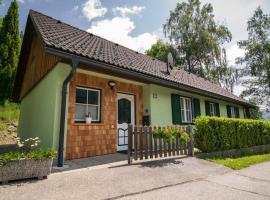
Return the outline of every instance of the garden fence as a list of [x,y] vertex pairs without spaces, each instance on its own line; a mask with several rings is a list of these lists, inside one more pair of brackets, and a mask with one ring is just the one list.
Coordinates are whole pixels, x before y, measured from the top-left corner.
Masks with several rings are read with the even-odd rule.
[[[138,126],[128,125],[128,163],[131,164],[133,159],[136,160],[150,159],[157,158],[174,156],[183,155],[194,156],[194,147],[193,142],[192,127],[191,125],[185,126],[170,126],[162,127]],[[177,128],[182,130],[188,134],[189,138],[189,142],[183,142],[179,136],[173,138],[173,139],[169,140],[165,138],[155,137],[155,130],[160,129],[169,130],[167,129]]]

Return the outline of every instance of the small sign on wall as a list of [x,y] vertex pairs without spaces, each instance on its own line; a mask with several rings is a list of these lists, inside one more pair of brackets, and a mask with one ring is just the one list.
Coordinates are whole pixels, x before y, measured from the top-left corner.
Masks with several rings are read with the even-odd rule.
[[152,96],[153,94],[153,99],[157,99],[158,97],[157,93],[153,93]]

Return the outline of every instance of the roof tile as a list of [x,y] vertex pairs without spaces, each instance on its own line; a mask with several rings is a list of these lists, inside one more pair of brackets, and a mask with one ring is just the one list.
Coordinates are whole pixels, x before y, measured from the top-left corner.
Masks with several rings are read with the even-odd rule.
[[30,13],[31,18],[34,22],[40,33],[46,45],[55,48],[60,49],[92,59],[107,63],[156,77],[184,85],[193,87],[203,91],[210,92],[222,96],[246,103],[245,100],[220,87],[220,86],[195,75],[187,72],[182,69],[173,68],[169,76],[166,72],[167,68],[166,63],[132,50],[120,45],[72,26],[35,11],[31,10]]

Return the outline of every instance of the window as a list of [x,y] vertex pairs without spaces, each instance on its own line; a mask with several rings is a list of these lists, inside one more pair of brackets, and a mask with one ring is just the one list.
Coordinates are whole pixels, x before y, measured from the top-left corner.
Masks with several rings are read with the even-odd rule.
[[76,94],[75,113],[75,121],[80,122],[84,122],[85,120],[85,115],[89,113],[91,114],[92,120],[93,122],[97,122],[100,121],[100,90],[95,89],[91,89],[79,87],[77,87],[76,90]]
[[193,122],[192,121],[192,113],[191,100],[190,98],[180,97],[181,112],[181,116],[182,122],[187,123]]
[[210,112],[210,116],[216,116],[217,115],[215,103],[211,103],[210,101],[209,106]]
[[231,107],[231,118],[236,118],[236,111],[235,107],[231,106],[230,109]]

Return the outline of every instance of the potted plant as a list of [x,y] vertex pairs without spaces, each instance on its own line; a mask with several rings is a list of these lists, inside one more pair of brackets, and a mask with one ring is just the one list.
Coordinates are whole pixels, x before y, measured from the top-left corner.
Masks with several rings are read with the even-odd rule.
[[86,124],[91,124],[92,120],[91,114],[89,111],[88,114],[85,115],[85,118]]
[[18,148],[16,151],[8,152],[0,155],[0,183],[7,183],[8,181],[24,179],[37,177],[38,179],[42,179],[48,176],[51,172],[53,158],[55,158],[56,154],[55,150],[47,149],[41,149],[37,148],[38,143],[40,142],[38,138],[31,138],[27,139],[22,142],[17,137],[17,142]]

